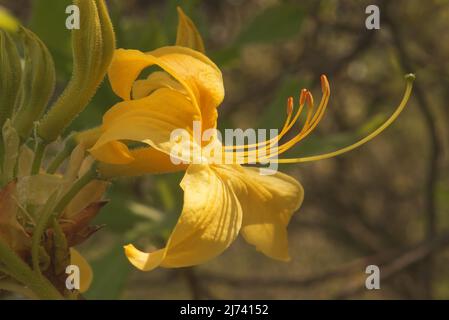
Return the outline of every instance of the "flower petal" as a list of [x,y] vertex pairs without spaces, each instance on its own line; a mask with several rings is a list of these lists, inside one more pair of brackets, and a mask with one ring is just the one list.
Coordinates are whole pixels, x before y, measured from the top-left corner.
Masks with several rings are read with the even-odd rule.
[[176,143],[176,141],[172,141],[171,136],[175,130],[183,129],[188,137],[193,137],[193,121],[199,119],[199,115],[191,103],[182,93],[166,88],[161,88],[146,98],[122,102],[113,107],[104,115],[102,128],[103,132],[93,147],[89,150],[93,156],[97,159],[107,163],[118,164],[130,163],[134,158],[125,145],[122,146],[127,149],[109,153],[103,149],[105,145],[111,142],[122,140],[127,140],[143,142],[159,150],[170,154],[172,148]]
[[202,130],[216,127],[217,113],[216,108],[222,103],[224,96],[224,91],[222,75],[218,67],[208,58],[200,52],[185,47],[175,46],[173,47],[163,47],[150,52],[149,54],[156,57],[160,61],[159,65],[185,86],[187,91],[195,96],[193,98],[201,110],[202,124]]
[[188,47],[203,53],[205,52],[205,47],[201,35],[192,20],[187,16],[179,6],[177,9],[178,13],[178,24],[176,44],[177,46],[181,46]]
[[134,82],[142,71],[142,70],[151,65],[154,64],[154,60],[147,56],[143,52],[136,50],[117,49],[115,52],[108,71],[109,78],[113,91],[124,100],[130,100],[131,89]]
[[71,264],[74,265],[78,266],[78,267],[80,271],[80,290],[78,290],[82,293],[86,292],[89,288],[92,282],[93,278],[93,273],[92,269],[90,265],[87,261],[78,251],[73,248],[70,248]]
[[203,130],[216,126],[217,111],[215,110],[222,101],[224,97],[224,91],[222,75],[219,69],[211,60],[201,53],[186,47],[174,46],[158,48],[146,54],[136,50],[128,50],[120,49],[116,50],[113,60],[109,69],[109,78],[113,89],[115,93],[125,100],[129,100],[133,85],[142,70],[153,65],[158,65],[180,83],[185,89],[196,107],[201,111],[203,126]]
[[133,265],[142,270],[148,271],[160,266],[169,268],[190,266],[202,263],[222,253],[237,237],[242,221],[242,211],[234,190],[229,180],[211,167],[204,165],[190,165],[181,183],[184,193],[184,208],[176,226],[171,235],[165,248],[151,253],[145,253],[132,246],[125,247],[125,253]]
[[123,143],[118,141],[110,141],[102,145],[90,150],[93,156],[99,161],[106,163],[116,164],[118,165],[130,163],[135,160],[127,146]]
[[132,93],[133,99],[140,99],[145,97],[149,95],[156,90],[162,88],[168,88],[182,92],[186,94],[184,87],[167,73],[160,71],[151,73],[145,80],[139,80],[135,81],[132,89]]
[[287,226],[293,213],[298,210],[303,201],[304,193],[303,187],[293,178],[285,174],[279,172],[272,175],[260,175],[257,168],[243,168],[244,177],[247,187],[247,192],[238,195],[243,211],[242,234],[244,238],[247,242],[256,246],[257,250],[272,258],[285,261],[290,260],[288,249]]
[[171,160],[169,155],[151,147],[147,148],[142,148],[131,150],[130,149],[129,154],[134,160],[126,164],[121,164],[99,163],[98,169],[102,177],[110,178],[111,177],[136,176],[144,174],[150,174],[174,172],[186,169],[187,166],[183,164],[175,165]]

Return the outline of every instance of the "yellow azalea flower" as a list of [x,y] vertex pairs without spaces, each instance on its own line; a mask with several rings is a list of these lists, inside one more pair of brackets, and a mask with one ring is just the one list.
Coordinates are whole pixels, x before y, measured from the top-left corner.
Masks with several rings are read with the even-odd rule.
[[[184,46],[198,45],[199,34],[186,17],[180,11],[180,27],[177,45],[165,47],[146,53],[135,50],[117,49],[109,70],[109,78],[114,92],[124,100],[111,108],[104,116],[101,129],[95,131],[99,136],[90,151],[93,156],[105,164],[100,165],[100,170],[104,176],[131,175],[186,170],[180,185],[184,192],[184,206],[177,224],[164,248],[148,253],[138,250],[132,244],[125,247],[126,254],[133,265],[142,270],[151,270],[157,267],[179,267],[195,265],[206,261],[222,253],[236,238],[240,232],[245,240],[269,257],[285,261],[289,261],[287,227],[294,212],[298,210],[303,200],[304,192],[299,182],[285,174],[260,175],[257,168],[244,167],[257,152],[268,149],[286,135],[303,114],[303,109],[307,109],[303,128],[298,134],[278,147],[276,152],[264,157],[278,163],[295,163],[328,158],[353,149],[373,138],[393,122],[405,106],[411,92],[412,81],[408,81],[404,97],[396,111],[382,126],[365,138],[355,144],[335,152],[313,157],[284,159],[277,158],[310,134],[323,117],[330,95],[330,86],[325,76],[321,76],[323,97],[315,109],[312,93],[304,89],[301,93],[298,107],[294,113],[293,98],[288,99],[287,118],[283,128],[277,137],[255,145],[233,146],[220,146],[225,154],[235,156],[236,162],[229,164],[217,163],[206,158],[202,163],[173,164],[169,155],[176,142],[170,139],[172,131],[183,128],[200,148],[208,145],[194,138],[193,121],[200,121],[202,131],[217,127],[217,109],[224,97],[222,74],[217,66],[202,53]],[[158,66],[162,71],[153,72],[144,80],[136,80],[143,70],[151,66]],[[126,141],[137,141],[149,146],[144,148],[132,149],[128,148]],[[193,33],[189,36],[179,34]]]

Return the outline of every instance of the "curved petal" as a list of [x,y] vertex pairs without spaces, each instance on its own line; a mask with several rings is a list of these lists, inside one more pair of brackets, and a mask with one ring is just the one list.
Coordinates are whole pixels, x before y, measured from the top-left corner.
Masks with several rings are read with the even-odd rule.
[[[172,151],[173,146],[178,142],[171,139],[172,133],[176,130],[181,130],[189,138],[194,136],[193,133],[194,120],[199,121],[199,115],[191,103],[182,93],[166,88],[162,88],[145,98],[136,100],[126,101],[119,103],[110,109],[103,117],[102,133],[94,146],[89,150],[93,156],[97,159],[107,163],[118,164],[124,164],[132,162],[134,159],[132,154],[124,144],[112,151],[106,144],[123,140],[137,141],[146,143],[155,148],[168,154]],[[109,150],[103,150],[109,148]]]
[[102,177],[108,178],[128,176],[136,176],[144,174],[150,174],[174,172],[187,169],[187,165],[183,164],[179,164],[177,165],[172,162],[169,155],[163,152],[157,150],[151,147],[143,148],[131,150],[129,151],[134,160],[126,164],[122,164],[98,163],[98,169]]
[[78,290],[82,293],[86,292],[89,288],[92,282],[93,278],[93,273],[92,269],[90,265],[87,261],[78,251],[73,248],[70,248],[71,264],[74,265],[78,266],[78,267],[80,271],[80,290]]
[[178,81],[185,89],[198,109],[201,110],[202,121],[204,130],[216,126],[217,113],[216,109],[222,101],[224,97],[224,91],[222,75],[219,69],[213,62],[200,52],[185,47],[175,46],[170,46],[157,49],[146,54],[136,50],[128,50],[120,49],[116,50],[113,60],[109,69],[109,78],[113,89],[115,93],[125,100],[130,100],[131,90],[135,81],[142,70],[156,64]]
[[117,49],[114,53],[114,55],[108,70],[109,81],[114,92],[124,100],[130,100],[131,91],[133,84],[143,69],[154,64],[154,60],[147,56],[143,52],[136,50]]
[[186,94],[184,87],[167,73],[161,71],[157,71],[152,73],[144,80],[139,80],[135,81],[132,90],[132,95],[133,99],[140,99],[145,97],[149,95],[156,90],[162,88],[168,88],[182,92]]
[[[216,127],[217,113],[216,108],[222,103],[224,96],[224,91],[222,75],[218,67],[208,58],[200,52],[184,47],[174,46],[172,47],[163,47],[150,52],[149,54],[158,58],[160,62],[159,65],[163,68],[179,81],[187,86],[186,90],[194,95],[194,98],[201,111],[202,121],[202,130]],[[170,69],[175,71],[171,74]]]
[[245,168],[238,165],[222,165],[218,168],[227,175],[237,191],[237,196],[242,207],[243,213],[243,217],[241,233],[246,241],[255,246],[257,250],[272,258],[284,261],[288,261],[290,259],[288,251],[287,226],[293,213],[298,210],[303,200],[304,192],[302,187],[297,180],[285,174],[277,172],[272,175],[260,175],[258,168]]
[[117,165],[130,163],[135,160],[127,146],[123,143],[119,141],[110,141],[100,146],[97,146],[95,150],[91,150],[92,155],[99,161],[106,163],[117,164]]
[[133,265],[142,270],[148,271],[160,266],[169,268],[190,266],[202,263],[222,253],[236,238],[240,229],[242,221],[242,211],[234,190],[227,178],[211,167],[203,165],[190,165],[181,183],[184,192],[184,208],[176,226],[169,239],[165,248],[151,253],[145,253],[130,245],[125,247],[125,253]]
[[239,199],[242,204],[243,212],[242,235],[247,242],[255,246],[257,250],[272,258],[285,261],[290,260],[288,249],[287,226],[293,213],[301,206],[304,196],[304,192],[303,188],[297,180],[285,174],[279,172],[272,175],[260,175],[257,168],[244,168],[247,184],[247,194],[240,194]]

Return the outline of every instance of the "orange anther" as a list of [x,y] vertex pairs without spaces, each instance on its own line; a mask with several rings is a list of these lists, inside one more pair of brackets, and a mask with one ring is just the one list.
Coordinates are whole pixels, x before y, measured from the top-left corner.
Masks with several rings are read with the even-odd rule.
[[308,91],[306,95],[306,100],[310,108],[311,107],[314,105],[314,101],[312,93]]
[[287,114],[289,115],[293,112],[294,102],[293,97],[289,97],[287,101]]
[[302,89],[300,95],[300,100],[299,98],[300,102],[299,100],[300,105],[304,105],[307,93],[308,93],[308,90],[306,89]]
[[329,83],[327,77],[325,75],[321,75],[320,80],[321,78],[321,82],[322,92],[325,93],[329,93],[330,89]]

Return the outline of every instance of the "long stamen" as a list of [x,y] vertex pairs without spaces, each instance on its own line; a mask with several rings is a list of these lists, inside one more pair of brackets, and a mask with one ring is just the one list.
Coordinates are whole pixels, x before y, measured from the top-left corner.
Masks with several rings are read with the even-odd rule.
[[230,152],[230,150],[247,149],[256,149],[254,150],[242,151],[238,151],[240,156],[245,156],[249,153],[253,152],[257,152],[260,148],[264,147],[269,144],[270,146],[278,142],[293,126],[297,121],[302,112],[306,99],[305,97],[308,92],[305,88],[301,92],[299,100],[300,100],[300,104],[295,116],[291,120],[294,107],[293,97],[289,97],[287,103],[287,116],[280,134],[273,138],[265,141],[254,144],[235,146],[225,146],[224,148],[226,152]]
[[[263,146],[269,143],[277,137],[273,138],[273,139],[253,144],[243,145],[233,146],[235,145],[229,146],[224,146],[223,149],[227,151],[231,150],[246,149],[259,148],[257,147]],[[289,97],[287,101],[287,107],[286,109],[287,113],[287,117],[281,130],[281,134],[285,132],[286,131],[291,119],[294,106],[293,97]]]
[[276,159],[271,159],[272,162],[277,163],[295,163],[315,161],[325,159],[331,158],[345,153],[355,149],[361,146],[374,138],[382,132],[392,124],[398,117],[405,107],[410,97],[412,90],[413,84],[415,77],[412,73],[405,76],[407,83],[403,98],[393,114],[378,128],[373,132],[364,138],[353,144],[344,148],[332,152],[314,156],[296,158]]
[[[316,127],[323,117],[328,104],[329,99],[330,95],[330,89],[328,81],[325,75],[321,75],[321,83],[323,95],[319,105],[313,117],[311,113],[309,113],[305,124],[301,131],[293,138],[287,142],[280,146],[276,148],[275,152],[269,156],[263,157],[263,160],[277,156],[285,152],[309,135]],[[306,97],[307,103],[310,107],[309,106],[309,110],[313,110],[313,95],[309,92]]]
[[284,153],[299,142],[305,138],[315,129],[322,119],[325,113],[328,103],[330,95],[329,89],[326,89],[323,93],[322,101],[321,101],[319,106],[309,126],[305,126],[298,135],[289,141],[282,145],[278,147],[278,155]]
[[[300,96],[300,106],[294,118],[283,132],[273,139],[269,140],[269,145],[263,148],[260,148],[268,143],[266,142],[257,145],[258,149],[238,152],[238,158],[242,160],[242,163],[248,163],[250,159],[253,160],[255,156],[258,161],[264,161],[276,157],[280,154],[284,153],[294,145],[306,137],[310,133],[311,133],[321,120],[324,115],[330,95],[330,90],[329,83],[326,76],[322,74],[321,79],[321,84],[323,96],[322,97],[319,105],[315,112],[314,111],[315,107],[313,97],[310,91],[303,89]],[[293,126],[298,120],[305,105],[307,105],[307,111],[305,123],[299,133],[293,138],[279,147],[272,148]]]

